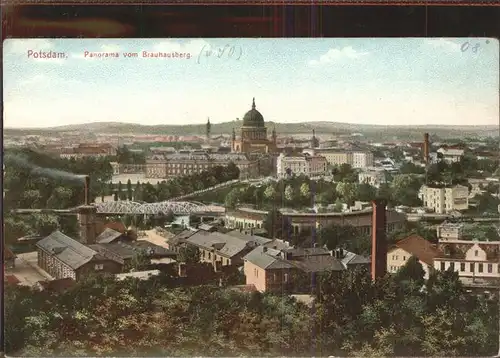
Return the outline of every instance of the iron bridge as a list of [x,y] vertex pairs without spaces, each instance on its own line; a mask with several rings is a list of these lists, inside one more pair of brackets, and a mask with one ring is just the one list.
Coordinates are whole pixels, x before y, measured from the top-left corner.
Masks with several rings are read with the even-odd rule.
[[152,203],[142,203],[131,201],[108,201],[110,202],[96,203],[92,204],[97,208],[97,213],[106,214],[129,214],[136,215],[140,214],[149,215],[159,215],[171,212],[178,215],[201,214],[222,214],[225,212],[225,208],[220,206],[208,205],[199,202],[177,201],[167,201]]

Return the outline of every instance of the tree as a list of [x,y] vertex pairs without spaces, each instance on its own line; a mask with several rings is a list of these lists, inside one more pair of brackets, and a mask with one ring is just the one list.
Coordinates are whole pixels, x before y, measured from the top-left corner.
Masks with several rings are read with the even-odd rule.
[[267,186],[264,192],[264,196],[267,200],[271,201],[275,200],[276,196],[276,191],[273,185],[271,184]]
[[285,199],[289,202],[293,202],[296,198],[296,192],[293,186],[292,185],[288,185],[285,189]]
[[114,201],[118,201],[119,199],[118,194],[119,193],[115,191],[113,197]]
[[117,187],[118,198],[119,196],[120,200],[122,200],[123,192],[122,183],[120,180]]
[[132,184],[130,179],[128,179],[127,184],[127,200],[132,201],[133,199],[133,195]]
[[188,246],[180,248],[177,259],[179,262],[191,264],[199,263],[200,261],[200,253],[198,248],[191,245],[188,245]]
[[419,287],[419,288],[423,285],[424,281],[425,272],[418,258],[414,256],[411,256],[404,266],[399,269],[396,275],[396,281],[414,281]]
[[418,197],[418,193],[422,184],[421,180],[419,178],[412,175],[396,175],[394,179],[391,184],[392,194],[392,201],[397,204],[401,205],[410,206],[417,206],[421,205],[421,201]]
[[234,188],[226,195],[225,200],[225,206],[229,208],[233,208],[238,204],[240,196],[241,196],[240,188]]
[[283,216],[281,212],[277,209],[273,208],[273,209],[269,211],[264,221],[263,226],[266,230],[268,234],[268,237],[272,239],[276,238],[283,239],[290,239],[291,235],[291,227],[290,223],[287,218]]
[[148,253],[146,252],[137,252],[132,258],[124,267],[124,271],[126,272],[137,271],[141,271],[147,269],[148,265],[151,265],[151,261]]
[[357,199],[361,201],[368,202],[374,200],[377,196],[377,192],[376,188],[367,183],[363,183],[358,185],[357,190]]
[[311,195],[311,192],[309,184],[306,182],[304,182],[300,187],[300,195],[305,199],[309,199]]
[[352,205],[352,204],[356,198],[357,194],[357,184],[350,182],[339,182],[337,185],[336,190],[341,197],[343,198],[346,203]]

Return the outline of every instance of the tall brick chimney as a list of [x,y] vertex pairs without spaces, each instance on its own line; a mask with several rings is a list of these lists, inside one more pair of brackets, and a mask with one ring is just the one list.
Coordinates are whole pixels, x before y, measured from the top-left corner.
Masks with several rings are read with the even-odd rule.
[[429,139],[429,133],[424,133],[423,153],[424,161],[427,164],[429,160],[429,144],[430,146]]
[[87,206],[89,205],[90,195],[89,196],[90,186],[90,176],[85,176],[84,179],[84,200],[84,205]]
[[383,200],[373,200],[372,205],[373,210],[372,217],[372,243],[371,266],[371,270],[372,280],[382,277],[386,274],[387,266],[387,251],[386,228],[386,202]]
[[90,204],[90,176],[84,176],[84,204],[78,208],[77,214],[77,218],[79,225],[80,238],[80,242],[87,244],[94,244],[96,237],[96,218],[97,208],[91,205]]

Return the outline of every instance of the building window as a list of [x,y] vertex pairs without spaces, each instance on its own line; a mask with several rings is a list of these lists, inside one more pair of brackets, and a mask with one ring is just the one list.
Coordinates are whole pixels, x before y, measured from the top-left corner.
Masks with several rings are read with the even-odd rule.
[[445,269],[445,262],[441,262],[440,265],[442,271],[446,270]]
[[284,282],[287,283],[288,281],[288,274],[286,273],[285,272],[283,278],[284,276]]
[[97,264],[94,266],[96,271],[102,270],[104,269],[104,265],[102,264]]
[[477,258],[478,254],[478,250],[475,250],[475,255]]
[[488,269],[488,273],[492,273],[493,269],[493,265],[492,264],[488,264],[487,271]]
[[474,263],[470,263],[470,272],[474,272],[475,270],[475,264]]
[[483,265],[481,262],[478,266],[478,272],[481,273],[483,272]]
[[406,261],[406,256],[403,256],[403,260]]
[[208,259],[211,259],[211,254],[209,251],[208,255]]
[[449,268],[450,266],[452,272],[453,271],[455,270],[454,263],[454,262],[450,262]]
[[461,263],[460,266],[460,271],[463,272],[465,271],[465,263]]

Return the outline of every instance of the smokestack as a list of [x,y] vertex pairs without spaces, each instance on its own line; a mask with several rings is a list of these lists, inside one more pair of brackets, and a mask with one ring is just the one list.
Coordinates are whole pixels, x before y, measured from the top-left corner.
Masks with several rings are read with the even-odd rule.
[[430,146],[429,139],[429,133],[424,133],[423,153],[424,161],[427,164],[429,160],[429,144]]
[[84,205],[88,206],[89,204],[90,197],[89,193],[90,187],[90,176],[85,176],[84,179],[84,194],[85,196],[84,201]]
[[373,200],[372,205],[373,210],[372,217],[372,243],[371,266],[371,270],[372,280],[382,277],[386,274],[387,266],[387,252],[386,229],[386,202],[383,200]]

